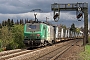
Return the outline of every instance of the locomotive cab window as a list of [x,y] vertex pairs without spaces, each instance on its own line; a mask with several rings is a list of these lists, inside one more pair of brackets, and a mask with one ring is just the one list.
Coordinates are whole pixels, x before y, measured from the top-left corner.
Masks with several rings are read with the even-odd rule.
[[29,27],[28,25],[29,29],[36,29],[36,25],[29,25]]
[[27,23],[26,26],[26,30],[27,32],[34,31],[40,31],[40,24],[34,23],[35,24],[29,23]]

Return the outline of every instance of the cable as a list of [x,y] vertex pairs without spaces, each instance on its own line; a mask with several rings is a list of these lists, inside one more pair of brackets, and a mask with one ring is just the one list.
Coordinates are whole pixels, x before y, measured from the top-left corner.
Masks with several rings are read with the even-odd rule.
[[29,12],[44,12],[40,9],[34,9]]

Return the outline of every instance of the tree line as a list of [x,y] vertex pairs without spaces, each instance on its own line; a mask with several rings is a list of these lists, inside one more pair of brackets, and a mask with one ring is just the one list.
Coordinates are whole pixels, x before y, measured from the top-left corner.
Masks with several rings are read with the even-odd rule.
[[34,21],[32,20],[25,19],[25,20],[22,19],[18,20],[18,18],[16,22],[15,23],[13,19],[9,19],[7,20],[1,22],[3,23],[0,23],[0,28],[2,28],[2,26],[6,26],[11,27],[14,25],[24,25],[26,23],[30,23]]
[[0,23],[0,51],[5,50],[7,50],[19,48],[23,48],[24,46],[23,42],[24,38],[24,32],[23,34],[24,30],[24,24],[27,23],[31,22],[32,20],[25,19],[25,22],[23,19],[17,20],[15,23],[13,19],[9,19],[7,20],[1,22],[3,23]]
[[[24,45],[23,40],[24,40],[24,25],[25,23],[32,23],[35,22],[35,21],[26,19],[25,20],[21,19],[16,21],[15,23],[13,19],[8,19],[8,20],[2,21],[2,23],[0,23],[0,51],[2,51],[2,50],[11,50],[11,49],[17,49],[17,48],[20,48],[21,49],[21,48],[24,48],[26,46]],[[38,22],[40,22],[39,20]],[[36,21],[37,22],[37,21]]]

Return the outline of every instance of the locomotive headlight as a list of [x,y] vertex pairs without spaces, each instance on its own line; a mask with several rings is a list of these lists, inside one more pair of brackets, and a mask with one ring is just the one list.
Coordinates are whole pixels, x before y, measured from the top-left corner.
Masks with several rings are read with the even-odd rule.
[[41,34],[37,34],[38,38],[40,35]]
[[26,35],[25,38],[28,38]]

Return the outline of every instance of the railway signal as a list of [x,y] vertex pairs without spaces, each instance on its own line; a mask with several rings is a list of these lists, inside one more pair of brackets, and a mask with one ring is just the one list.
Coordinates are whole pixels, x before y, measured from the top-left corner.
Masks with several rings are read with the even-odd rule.
[[77,15],[77,19],[79,19],[82,15],[82,13],[81,13]]
[[[56,4],[51,7],[53,8],[53,16],[54,14],[53,18],[55,22],[59,22],[57,21],[61,18],[59,18],[60,14],[60,10],[58,5],[57,7],[57,3],[53,3]],[[53,7],[54,6],[54,9]]]
[[81,21],[83,17],[83,13],[81,7],[78,7],[76,13],[76,17],[78,21]]
[[[55,12],[59,12],[58,13],[60,16],[60,11],[76,11],[76,17],[78,21],[81,21],[83,17],[83,12],[84,14],[84,35],[83,39],[84,37],[83,41],[83,45],[86,45],[84,44],[88,43],[88,3],[84,2],[85,3],[78,3],[64,4],[59,4],[57,3],[51,4],[51,9],[54,13],[54,20],[56,23],[59,19],[59,16],[55,14]],[[58,17],[58,20],[55,19]]]
[[58,15],[60,14],[56,13],[53,18],[54,20],[60,16]]

